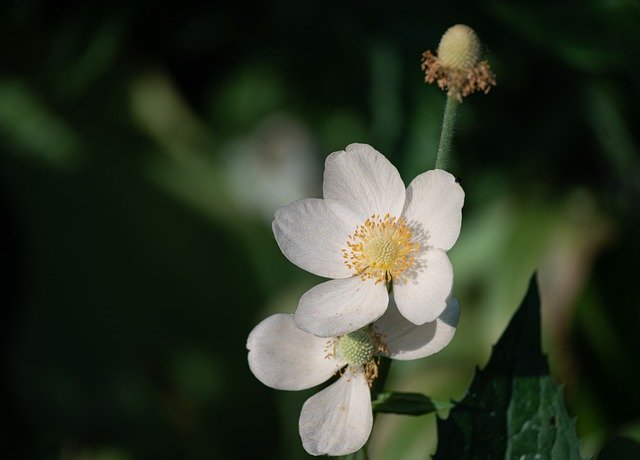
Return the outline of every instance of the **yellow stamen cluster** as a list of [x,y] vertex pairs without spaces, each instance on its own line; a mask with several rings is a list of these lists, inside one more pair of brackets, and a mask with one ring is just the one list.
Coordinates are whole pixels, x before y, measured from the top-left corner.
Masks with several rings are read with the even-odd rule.
[[448,91],[448,95],[454,97],[459,101],[476,91],[481,91],[486,94],[497,83],[487,61],[480,61],[481,49],[481,44],[473,29],[465,25],[459,24],[448,29],[442,37],[438,49],[437,56],[432,55],[431,51],[425,51],[422,56],[422,69],[425,73],[425,82],[430,83],[436,82],[441,89]]
[[419,247],[418,243],[412,241],[412,232],[405,219],[397,219],[387,214],[382,219],[379,214],[374,214],[355,230],[354,234],[349,237],[346,248],[342,250],[346,266],[351,269],[363,280],[374,278],[376,283],[389,282],[394,278],[399,278],[409,268],[414,264],[414,255]]

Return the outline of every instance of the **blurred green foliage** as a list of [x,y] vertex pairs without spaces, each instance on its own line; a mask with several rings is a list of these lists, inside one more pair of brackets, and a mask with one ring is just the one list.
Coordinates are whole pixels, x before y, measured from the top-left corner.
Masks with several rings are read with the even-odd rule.
[[[265,217],[290,200],[319,194],[322,158],[354,141],[370,143],[396,163],[405,181],[433,167],[445,95],[422,83],[418,57],[426,48],[435,49],[442,31],[458,21],[475,27],[484,42],[499,84],[488,96],[474,95],[462,104],[452,169],[467,191],[462,234],[450,255],[456,272],[456,292],[463,308],[459,329],[451,345],[432,358],[393,365],[388,389],[424,393],[439,400],[462,397],[477,365],[482,365],[523,295],[533,269],[540,271],[544,344],[555,376],[564,383],[569,412],[576,417],[584,455],[592,455],[614,434],[640,437],[640,307],[636,290],[640,244],[640,116],[640,4],[633,0],[595,0],[584,2],[410,2],[405,4],[324,2],[194,3],[7,1],[0,4],[0,206],[6,219],[2,241],[2,421],[0,447],[4,458],[122,459],[157,458],[305,458],[297,433],[297,417],[308,392],[286,393],[265,388],[249,373],[244,345],[251,327],[271,312],[293,310],[300,295],[319,280],[288,263],[279,252]],[[420,459],[436,449],[434,416],[404,417],[380,414],[371,441],[372,459]]]

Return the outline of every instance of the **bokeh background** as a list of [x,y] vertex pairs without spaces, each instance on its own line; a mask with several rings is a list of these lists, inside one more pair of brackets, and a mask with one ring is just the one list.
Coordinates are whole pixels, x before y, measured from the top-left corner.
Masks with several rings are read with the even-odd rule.
[[[463,312],[457,335],[445,351],[424,360],[393,364],[388,389],[423,392],[437,399],[461,398],[477,366],[482,366],[525,291],[530,275],[538,270],[543,303],[544,341],[555,377],[564,384],[569,412],[576,417],[584,455],[593,455],[615,433],[640,438],[640,310],[638,288],[640,245],[640,4],[632,0],[561,2],[409,2],[400,7],[387,2],[178,2],[6,1],[0,5],[0,206],[3,218],[1,248],[1,457],[14,459],[306,459],[296,431],[299,408],[312,391],[292,393],[267,389],[249,373],[244,341],[253,326],[272,312],[293,312],[301,294],[321,280],[288,263],[279,251],[269,228],[274,209],[298,198],[320,196],[323,158],[353,142],[370,143],[390,158],[406,182],[434,164],[445,95],[422,81],[420,54],[436,47],[443,30],[457,22],[472,25],[483,39],[499,85],[488,95],[473,95],[461,105],[452,172],[459,177],[467,194],[460,240],[450,253]],[[422,459],[436,448],[435,417],[378,416],[369,452],[373,459]]]

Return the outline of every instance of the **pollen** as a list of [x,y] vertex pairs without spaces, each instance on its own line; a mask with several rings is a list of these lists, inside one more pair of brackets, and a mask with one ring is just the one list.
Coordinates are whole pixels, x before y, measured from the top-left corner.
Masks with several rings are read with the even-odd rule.
[[387,214],[382,218],[378,214],[374,214],[355,230],[346,243],[346,248],[342,249],[345,265],[363,280],[374,278],[376,284],[390,282],[395,278],[400,278],[406,270],[413,265],[416,251],[419,247],[418,243],[412,241],[412,232],[405,219],[397,219]]

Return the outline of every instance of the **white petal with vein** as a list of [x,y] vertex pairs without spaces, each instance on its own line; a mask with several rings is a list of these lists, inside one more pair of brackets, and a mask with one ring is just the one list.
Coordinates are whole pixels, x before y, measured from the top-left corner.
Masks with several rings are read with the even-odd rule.
[[354,273],[346,267],[342,254],[349,236],[359,223],[358,219],[342,206],[337,203],[331,204],[335,211],[329,210],[329,204],[326,200],[310,198],[296,201],[276,210],[272,228],[277,242],[284,255],[297,266],[317,275],[330,278],[345,278],[350,276]]
[[373,420],[369,386],[362,372],[353,372],[348,368],[340,379],[325,389],[308,399],[303,406],[299,421],[299,430],[303,445],[306,451],[312,455],[329,455],[333,456],[346,455],[357,451],[365,444],[371,432]]
[[294,317],[296,325],[303,330],[322,337],[336,337],[356,330],[372,322],[384,314],[388,304],[388,293],[384,282],[376,285],[373,279],[363,281],[357,276],[345,279],[331,280],[320,284],[306,292],[301,298]]
[[374,214],[379,214],[383,217],[387,212],[392,216],[399,217],[405,203],[405,186],[396,168],[381,154],[372,147],[366,144],[351,144],[343,151],[333,153],[326,158],[323,187],[324,198],[336,200],[358,216],[362,222]]
[[392,301],[384,316],[374,323],[375,330],[382,335],[387,350],[386,355],[394,359],[403,360],[419,359],[433,354],[443,349],[452,339],[455,333],[460,313],[460,308],[457,299],[450,297],[447,301],[447,306],[443,313],[435,320],[421,325],[415,325],[403,317]]
[[453,270],[447,255],[443,250],[437,249],[422,250],[422,247],[413,265],[404,273],[402,278],[393,281],[393,289],[395,301],[401,314],[410,321],[418,325],[435,320],[444,310],[446,306],[446,300],[451,292],[453,283]]
[[456,181],[454,176],[444,170],[431,170],[419,175],[410,183],[406,193],[407,197],[403,213],[404,217],[417,235],[421,237],[418,242],[422,245],[447,250],[451,249],[457,240],[461,229],[462,210],[465,195],[463,189]]
[[250,368],[253,373],[261,382],[270,387],[285,390],[299,390],[313,387],[327,380],[338,371],[341,363],[335,359],[326,359],[329,339],[316,337],[295,327],[292,314],[275,314],[260,322],[252,331],[247,339],[248,359]]

